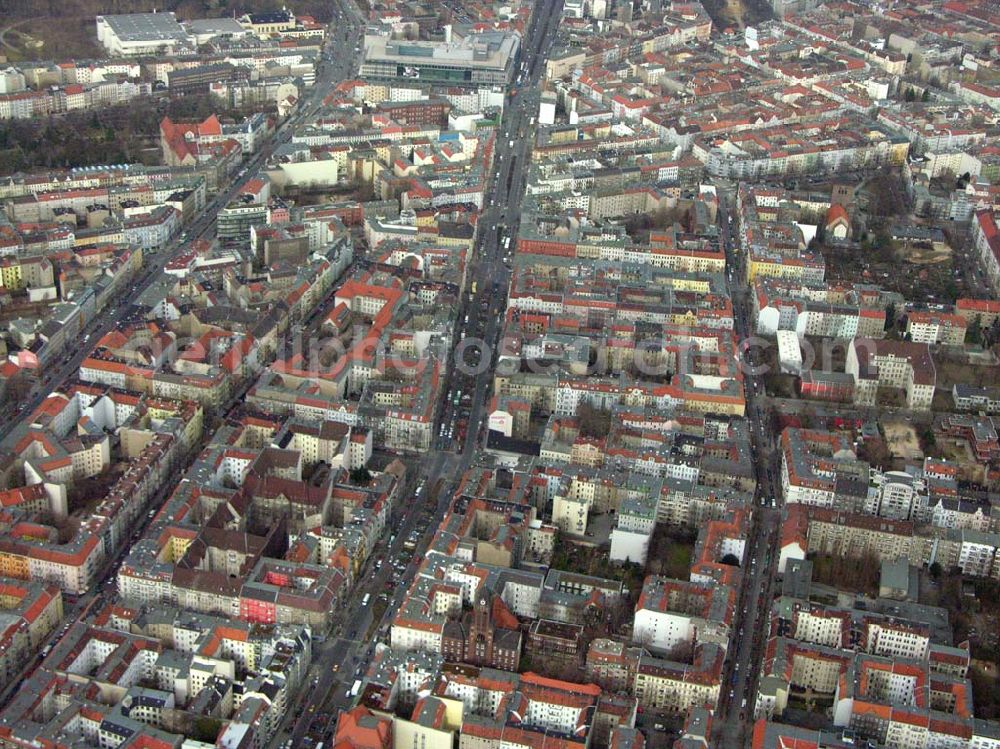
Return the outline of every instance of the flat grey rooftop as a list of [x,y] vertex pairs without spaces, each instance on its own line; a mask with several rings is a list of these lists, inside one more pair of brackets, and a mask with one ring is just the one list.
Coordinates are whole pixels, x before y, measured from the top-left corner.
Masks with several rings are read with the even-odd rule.
[[107,15],[97,17],[103,20],[121,41],[145,41],[186,39],[187,35],[172,13],[137,13],[135,14]]
[[509,59],[517,52],[518,36],[510,33],[492,32],[470,36],[458,41],[450,43],[397,40],[381,36],[365,36],[365,62],[395,62],[412,65],[428,64],[462,66],[474,68],[505,69]]
[[239,22],[232,18],[224,17],[220,18],[199,19],[190,21],[186,25],[189,31],[193,34],[232,34],[236,35],[247,34],[246,30]]

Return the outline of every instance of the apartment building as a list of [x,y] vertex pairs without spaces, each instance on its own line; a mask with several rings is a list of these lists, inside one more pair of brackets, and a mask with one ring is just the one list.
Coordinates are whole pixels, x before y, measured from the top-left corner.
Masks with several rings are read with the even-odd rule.
[[989,329],[1000,316],[1000,301],[985,299],[959,298],[955,304],[955,312],[964,318],[967,326],[977,319],[982,329]]
[[721,674],[724,649],[714,645],[696,646],[692,664],[678,663],[646,655],[640,656],[636,670],[633,691],[637,701],[644,709],[684,714],[697,707],[717,704],[720,690]]
[[907,313],[906,331],[914,343],[937,344],[957,346],[962,346],[965,341],[967,326],[965,318],[957,313],[949,313],[936,311],[910,310]]
[[878,387],[891,387],[901,389],[905,392],[907,407],[913,410],[930,410],[936,387],[936,371],[928,344],[905,341],[854,339],[849,347],[844,371],[855,378],[855,404],[875,406]]
[[25,663],[35,658],[37,651],[64,619],[62,594],[58,586],[4,577],[0,579],[0,607],[3,611],[2,628],[0,635],[0,673],[8,684],[21,673]]
[[660,653],[670,653],[679,648],[690,647],[700,643],[713,642],[725,647],[728,640],[728,625],[736,593],[727,586],[672,580],[656,576],[647,576],[635,610],[632,639],[636,644]]
[[915,525],[912,521],[892,520],[858,513],[797,505],[789,505],[782,531],[779,567],[783,569],[790,559],[804,559],[809,552],[855,557],[873,556],[883,560],[908,559],[911,564],[928,566],[936,562],[944,568],[960,567],[965,574],[994,578],[1000,575],[1000,561],[996,555],[1000,544],[1000,534],[968,528]]
[[861,475],[867,481],[867,468],[858,462],[850,441],[843,434],[794,428],[787,428],[781,433],[780,444],[782,454],[781,473],[781,483],[786,504],[801,504],[820,507],[834,507],[837,503],[837,481],[842,477]]
[[1000,388],[991,386],[984,386],[978,387],[962,383],[954,383],[952,390],[952,396],[955,409],[959,411],[969,411],[984,412],[988,414],[995,414],[1000,413]]
[[972,240],[980,268],[995,294],[1000,293],[1000,237],[994,213],[990,210],[980,210],[975,213],[972,223]]

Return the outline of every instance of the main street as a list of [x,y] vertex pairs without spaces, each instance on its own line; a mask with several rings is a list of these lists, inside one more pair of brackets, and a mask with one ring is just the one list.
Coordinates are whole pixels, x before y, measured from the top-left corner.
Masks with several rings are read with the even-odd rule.
[[[560,18],[561,0],[544,0],[535,10],[521,52],[522,85],[508,100],[496,138],[494,177],[487,190],[468,282],[476,282],[477,290],[458,313],[463,337],[481,339],[489,349],[483,357],[483,372],[463,380],[458,367],[451,366],[453,388],[473,389],[467,417],[451,406],[451,388],[446,388],[441,406],[444,429],[454,432],[457,422],[466,417],[469,426],[466,440],[447,440],[422,460],[417,483],[423,490],[418,502],[404,502],[393,542],[380,544],[366,563],[334,629],[340,635],[317,645],[307,685],[271,745],[278,746],[290,739],[294,748],[311,746],[307,735],[314,720],[326,721],[351,704],[350,687],[366,667],[377,641],[388,632],[388,627],[416,573],[418,565],[446,511],[456,481],[472,463],[491,385],[492,359],[501,331],[510,273],[501,250],[504,237],[516,237],[524,188],[524,170],[530,156],[530,139],[519,134],[529,134],[538,108],[537,83]],[[391,588],[380,622],[374,621],[373,610],[376,597]],[[420,536],[412,553],[405,550],[406,538],[416,530]],[[401,573],[392,566],[400,558],[407,559]],[[330,719],[321,734],[325,740],[333,726]],[[363,605],[365,594],[371,596],[367,605]],[[443,477],[439,492],[432,492]]]
[[[377,635],[399,606],[416,570],[420,555],[405,551],[406,538],[415,530],[423,534],[417,551],[425,550],[433,529],[430,511],[421,515],[420,508],[404,499],[393,527],[394,540],[388,543],[385,538],[378,544],[358,574],[357,583],[342,607],[338,621],[333,626],[334,636],[323,642],[314,642],[314,661],[308,674],[309,679],[272,742],[272,746],[279,746],[290,738],[294,747],[309,746],[308,733],[317,717],[324,722],[323,732],[332,728],[322,716],[350,706],[349,688],[374,651]],[[455,477],[458,458],[453,454],[437,451],[426,464],[419,480],[425,499],[442,476]],[[379,594],[389,591],[382,620],[374,621],[374,611]],[[448,491],[441,491],[432,512],[435,518],[442,515],[447,506]],[[397,569],[393,562],[405,557],[405,569]],[[364,604],[365,594],[371,598]]]
[[[760,660],[767,630],[777,558],[780,511],[776,506],[781,496],[775,465],[777,456],[768,418],[768,409],[759,402],[764,391],[762,374],[754,365],[762,359],[753,348],[744,351],[742,357],[747,418],[751,429],[751,441],[757,478],[748,541],[745,552],[735,617],[730,629],[730,647],[724,668],[715,727],[715,746],[736,747],[744,745],[749,736],[748,728],[752,723]],[[723,191],[719,195],[719,217],[720,239],[725,249],[730,292],[734,309],[737,340],[746,341],[751,337],[748,289],[743,281],[746,276],[745,258],[739,251],[740,243],[733,233],[737,226],[732,198]]]
[[[520,215],[540,93],[538,83],[561,16],[562,0],[545,0],[536,6],[522,46],[517,78],[513,84],[496,137],[494,159],[494,176],[484,198],[484,209],[479,219],[479,242],[469,276],[470,287],[475,283],[476,293],[470,293],[465,311],[469,317],[460,330],[464,338],[481,341],[485,349],[479,368],[465,375],[457,369],[453,374],[452,386],[471,394],[468,408],[466,437],[462,453],[467,458],[471,456],[481,435],[503,321],[510,270],[505,254],[513,254],[520,223]],[[464,416],[446,402],[443,407],[448,421],[455,421]],[[503,249],[508,237],[510,242],[508,251]]]

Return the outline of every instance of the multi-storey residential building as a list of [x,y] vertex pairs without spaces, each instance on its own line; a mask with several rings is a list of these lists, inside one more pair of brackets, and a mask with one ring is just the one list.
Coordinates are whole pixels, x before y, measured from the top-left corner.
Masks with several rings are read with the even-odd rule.
[[630,647],[625,643],[603,638],[592,640],[586,659],[586,669],[588,678],[594,683],[609,691],[623,691],[631,686],[634,682],[639,661],[644,652],[640,647]]
[[739,217],[739,240],[749,257],[745,265],[747,283],[753,283],[759,278],[777,278],[793,283],[821,284],[824,280],[825,268],[822,257],[809,251],[805,239],[796,223],[784,219],[775,209],[781,193],[764,188],[754,189],[742,182],[737,197],[737,210]]
[[[872,168],[884,165],[904,163],[909,150],[909,143],[886,128],[846,117],[742,133],[731,133],[727,136],[695,141],[691,152],[703,162],[709,175],[731,179],[759,179],[770,176],[781,176],[794,171],[836,171],[842,169]],[[866,128],[871,137],[861,138],[857,133]]]
[[939,344],[959,346],[964,344],[967,327],[965,318],[957,313],[948,313],[935,311],[909,310],[906,314],[906,331],[914,343]]
[[[939,525],[917,525],[911,521],[891,520],[860,513],[791,505],[786,512],[787,518],[783,525],[779,556],[779,569],[783,570],[790,559],[802,559],[810,552],[856,557],[872,556],[884,560],[906,558],[913,564],[928,566],[936,562],[946,569],[958,567],[966,574],[995,578],[1000,576],[1000,534],[967,527],[948,527],[944,518],[939,518]],[[933,513],[937,510],[932,506],[927,510]]]
[[955,305],[955,312],[963,317],[968,325],[977,320],[982,329],[989,329],[1000,316],[1000,301],[985,299],[959,298]]
[[927,500],[924,494],[925,488],[922,480],[908,473],[899,471],[873,473],[873,485],[869,490],[868,499],[865,506],[866,513],[894,520],[909,520],[924,514]]
[[844,370],[855,378],[855,402],[862,405],[875,405],[878,387],[889,387],[905,390],[907,406],[914,410],[930,410],[936,386],[936,371],[928,344],[902,341],[863,339],[854,339],[849,346]]
[[650,576],[646,578],[635,612],[632,637],[634,642],[647,648],[662,653],[670,653],[680,647],[691,647],[700,643],[716,642],[724,647],[728,639],[728,622],[735,593],[726,586],[708,585]]
[[61,592],[57,586],[8,578],[0,578],[0,606],[3,610],[3,629],[0,633],[0,673],[8,684],[16,678],[26,663],[31,661],[47,638],[63,620],[63,602]]
[[722,664],[725,650],[715,645],[696,646],[692,664],[673,662],[646,655],[640,656],[635,675],[634,693],[639,703],[648,709],[684,714],[697,707],[716,704],[719,696]]
[[994,213],[990,210],[981,210],[976,212],[972,222],[972,238],[978,258],[979,266],[986,277],[994,293],[1000,293],[1000,237]]
[[963,411],[981,411],[991,414],[1000,413],[1000,388],[989,386],[977,387],[961,383],[954,383],[952,390],[953,401],[956,410]]
[[781,434],[780,443],[782,455],[781,472],[781,484],[786,504],[801,504],[822,507],[834,507],[837,503],[837,481],[842,477],[861,476],[867,481],[867,468],[858,462],[850,442],[843,434],[793,428],[787,428]]

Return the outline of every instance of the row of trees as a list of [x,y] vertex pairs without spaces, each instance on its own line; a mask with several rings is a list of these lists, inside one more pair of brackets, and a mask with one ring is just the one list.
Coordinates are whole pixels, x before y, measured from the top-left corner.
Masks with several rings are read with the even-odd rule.
[[601,439],[607,437],[610,432],[612,424],[611,412],[605,409],[598,409],[586,400],[582,400],[577,407],[576,414],[581,435],[586,438]]
[[872,596],[878,595],[881,566],[879,559],[873,554],[868,554],[861,557],[849,557],[824,554],[810,555],[813,566],[813,580],[817,583],[841,589],[848,586],[856,591]]
[[3,16],[10,19],[47,17],[63,19],[77,17],[91,19],[90,33],[93,33],[92,20],[96,14],[117,14],[158,11],[163,12],[172,11],[185,20],[223,16],[238,16],[248,12],[278,11],[286,6],[297,15],[310,15],[322,23],[331,20],[334,4],[323,0],[67,0],[5,0]]
[[[907,102],[913,102],[917,100],[918,96],[915,90],[912,86],[908,86],[904,94],[904,100]],[[923,102],[928,102],[930,99],[930,90],[925,88],[919,98]]]
[[966,342],[988,348],[1000,342],[1000,318],[998,318],[989,326],[983,326],[980,318],[977,316],[972,320],[967,329]]

